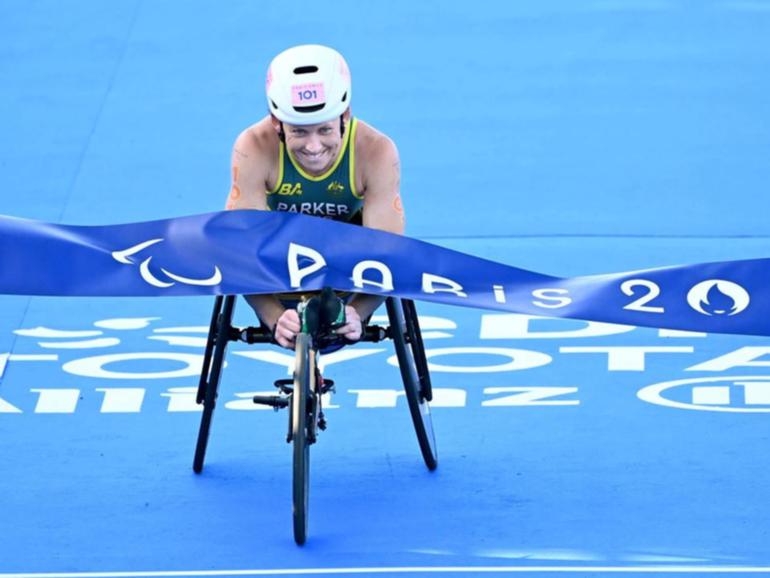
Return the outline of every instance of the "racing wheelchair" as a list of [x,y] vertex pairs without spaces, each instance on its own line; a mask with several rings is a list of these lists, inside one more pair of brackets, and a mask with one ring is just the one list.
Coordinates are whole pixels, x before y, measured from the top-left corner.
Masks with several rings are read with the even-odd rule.
[[[338,339],[333,332],[344,320],[344,305],[331,289],[325,287],[320,295],[300,304],[297,309],[302,322],[302,330],[297,336],[295,348],[295,365],[292,379],[280,379],[275,382],[275,395],[255,395],[253,402],[278,409],[287,408],[289,420],[287,442],[292,444],[293,464],[293,530],[295,542],[300,545],[305,544],[308,525],[310,446],[317,441],[318,433],[327,427],[321,397],[334,389],[334,383],[321,375],[318,366],[319,355]],[[414,301],[389,297],[385,302],[389,323],[387,327],[366,324],[360,341],[377,342],[387,339],[393,340],[409,409],[423,459],[429,470],[437,468],[437,454],[429,404],[432,398],[430,376]],[[212,314],[196,400],[203,408],[192,469],[199,474],[202,470],[227,347],[230,340],[248,343],[275,343],[270,331],[264,327],[234,327],[232,323],[236,296],[216,296]],[[338,318],[341,305],[343,318]]]

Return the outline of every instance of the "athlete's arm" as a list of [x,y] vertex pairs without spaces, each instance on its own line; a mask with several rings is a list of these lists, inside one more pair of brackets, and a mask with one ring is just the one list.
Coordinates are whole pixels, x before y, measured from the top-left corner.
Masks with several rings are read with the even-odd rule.
[[[378,133],[370,142],[365,155],[361,155],[364,169],[363,177],[364,193],[363,226],[399,234],[404,234],[405,218],[400,195],[400,164],[398,152],[394,143],[387,137]],[[356,294],[350,302],[346,313],[351,322],[339,330],[353,340],[360,338],[361,319],[367,319],[384,302],[384,297],[372,295]]]
[[261,144],[252,127],[244,131],[239,135],[234,144],[231,157],[232,181],[230,192],[227,201],[226,209],[250,209],[267,210],[266,179],[268,168]]
[[[275,165],[269,154],[269,142],[264,142],[269,139],[270,133],[263,133],[261,139],[257,129],[253,127],[240,134],[234,145],[232,155],[232,183],[226,206],[227,210],[240,209],[249,209],[268,210],[266,193],[270,167]],[[284,347],[293,348],[294,335],[300,331],[299,317],[294,310],[286,310],[274,295],[245,295],[244,297],[261,321],[273,331],[276,341]]]
[[394,143],[382,134],[376,141],[368,157],[372,159],[368,162],[364,178],[364,187],[365,195],[363,213],[363,226],[386,231],[398,234],[404,234],[405,218],[400,195],[400,162],[398,152]]

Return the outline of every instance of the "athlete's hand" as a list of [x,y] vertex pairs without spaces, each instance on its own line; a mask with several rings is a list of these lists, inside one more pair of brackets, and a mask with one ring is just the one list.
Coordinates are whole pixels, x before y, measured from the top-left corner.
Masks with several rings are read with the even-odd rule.
[[355,308],[349,305],[345,305],[346,324],[336,330],[337,334],[351,342],[355,342],[360,340],[362,336],[363,324],[359,314]]
[[301,329],[301,324],[299,316],[295,309],[287,309],[282,313],[277,322],[273,332],[274,337],[278,344],[287,349],[294,349],[296,337]]

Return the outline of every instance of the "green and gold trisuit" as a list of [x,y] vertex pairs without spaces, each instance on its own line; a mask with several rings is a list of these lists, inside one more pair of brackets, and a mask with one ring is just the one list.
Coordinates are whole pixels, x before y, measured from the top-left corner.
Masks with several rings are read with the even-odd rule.
[[279,159],[279,174],[275,187],[267,193],[267,204],[270,210],[277,211],[300,213],[360,224],[364,198],[355,189],[355,156],[354,145],[357,126],[357,120],[353,117],[345,133],[341,151],[331,168],[325,174],[313,176],[304,171],[291,155],[283,142],[280,143]]

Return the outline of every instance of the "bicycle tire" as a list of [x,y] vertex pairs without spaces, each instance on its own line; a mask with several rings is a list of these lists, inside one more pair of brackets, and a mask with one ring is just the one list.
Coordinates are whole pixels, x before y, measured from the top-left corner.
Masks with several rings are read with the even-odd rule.
[[310,397],[313,390],[313,383],[315,372],[311,350],[311,336],[305,333],[301,333],[297,336],[295,348],[296,352],[295,361],[294,383],[292,397],[292,433],[293,455],[293,526],[295,542],[299,545],[304,544],[307,537],[309,497],[309,472],[310,466],[308,437]]
[[222,372],[223,363],[228,341],[228,332],[233,313],[235,301],[235,296],[227,296],[224,300],[224,305],[216,324],[216,332],[213,338],[214,342],[213,355],[211,359],[211,366],[207,376],[205,374],[209,368],[204,366],[201,379],[207,379],[203,403],[203,409],[193,463],[193,471],[198,474],[202,471],[210,433],[211,423],[218,393],[218,387]]
[[423,459],[428,469],[432,471],[436,469],[438,462],[438,457],[430,410],[429,402],[420,393],[421,385],[412,344],[407,342],[408,331],[406,324],[403,305],[399,299],[389,298],[386,302],[391,331],[410,413]]

